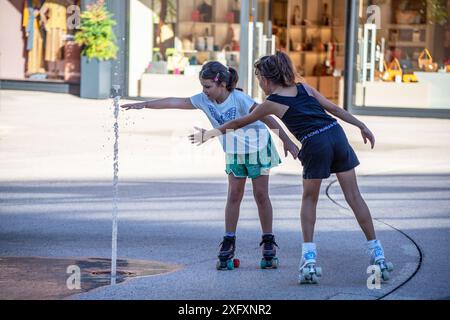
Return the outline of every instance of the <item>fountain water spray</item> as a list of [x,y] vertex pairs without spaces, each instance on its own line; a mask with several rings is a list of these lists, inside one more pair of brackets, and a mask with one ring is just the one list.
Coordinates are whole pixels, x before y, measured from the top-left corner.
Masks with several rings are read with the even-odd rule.
[[119,105],[120,97],[121,99],[120,86],[118,85],[112,85],[112,96],[114,99],[114,133],[115,137],[114,148],[114,156],[113,169],[114,173],[113,182],[113,205],[112,228],[112,244],[111,267],[111,285],[116,285],[117,263],[117,241],[118,219],[118,185],[119,163],[119,157],[118,153],[119,147],[119,130],[118,119],[120,106]]

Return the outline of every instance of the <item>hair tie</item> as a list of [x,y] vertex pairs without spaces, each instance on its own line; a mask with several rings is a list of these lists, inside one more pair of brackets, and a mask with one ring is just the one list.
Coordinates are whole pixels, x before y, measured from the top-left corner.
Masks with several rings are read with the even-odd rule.
[[215,78],[214,77],[214,82],[218,82],[220,76],[220,72],[218,73],[217,74]]

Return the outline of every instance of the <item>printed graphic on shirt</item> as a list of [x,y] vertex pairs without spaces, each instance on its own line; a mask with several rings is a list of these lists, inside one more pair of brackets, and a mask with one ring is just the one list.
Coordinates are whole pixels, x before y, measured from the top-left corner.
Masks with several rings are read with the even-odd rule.
[[236,117],[236,108],[234,107],[230,109],[223,114],[221,114],[218,110],[211,106],[208,106],[210,113],[215,120],[221,125],[222,125],[227,122],[235,119]]

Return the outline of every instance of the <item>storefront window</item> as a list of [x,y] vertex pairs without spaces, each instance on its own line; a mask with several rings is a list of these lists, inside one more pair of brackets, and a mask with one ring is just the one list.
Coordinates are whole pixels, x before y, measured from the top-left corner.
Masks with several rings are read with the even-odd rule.
[[214,60],[220,61],[225,65],[238,69],[240,56],[239,38],[240,34],[240,0],[131,0],[130,9],[130,51],[129,96],[152,97],[177,96],[183,97],[193,95],[201,90],[198,75],[202,65],[205,61]]
[[[68,9],[72,6],[79,6],[79,1],[73,0],[21,0],[11,2],[11,6],[4,3],[2,18],[9,22],[10,28],[2,31],[2,40],[6,40],[9,45],[2,49],[2,70],[0,76],[2,78],[22,80],[22,79],[76,83],[80,83],[80,48],[73,42],[73,37],[76,30],[67,24],[72,13]],[[21,29],[20,33],[15,31]]]
[[291,0],[286,2],[287,16],[278,11],[284,10],[283,1],[275,1],[280,3],[274,5],[275,28],[273,33],[277,35],[277,50],[287,50],[300,76],[311,86],[319,90],[325,97],[339,104],[342,94],[342,74],[344,69],[345,53],[345,32],[346,0],[338,0],[318,1],[314,0]]
[[445,109],[450,107],[450,93],[449,89],[450,77],[450,29],[449,18],[450,0],[381,0],[375,1],[359,0],[358,45],[356,55],[356,70],[354,98],[355,106],[368,107],[425,108]]
[[[241,58],[245,58],[250,70],[254,60],[263,54],[270,54],[277,50],[285,51],[290,55],[299,73],[308,84],[318,89],[323,95],[337,103],[342,104],[341,99],[343,95],[343,75],[345,56],[345,40],[346,0],[255,0],[257,14],[255,18],[249,16],[249,21],[240,21],[241,1],[235,0],[130,0],[129,87],[129,95],[142,97],[187,96],[201,90],[198,80],[198,74],[204,61],[217,60],[238,70]],[[240,57],[240,35],[242,24],[254,21],[256,25],[249,27],[249,38],[252,53],[247,57]],[[253,73],[249,71],[250,92],[256,99],[260,95],[256,82],[251,78]]]

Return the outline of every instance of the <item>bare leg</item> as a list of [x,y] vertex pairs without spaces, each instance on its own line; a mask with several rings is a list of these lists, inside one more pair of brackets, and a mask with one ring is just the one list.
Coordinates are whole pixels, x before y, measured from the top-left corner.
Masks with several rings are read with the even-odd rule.
[[245,188],[246,178],[237,178],[231,173],[228,178],[229,183],[228,190],[227,202],[225,210],[225,232],[236,232],[239,217],[240,209],[240,205],[244,194]]
[[376,239],[376,236],[371,215],[368,207],[361,195],[357,183],[356,175],[354,169],[346,172],[336,173],[337,177],[347,202],[351,208],[359,224],[365,235],[367,240],[372,240]]
[[263,175],[257,178],[252,179],[253,189],[254,198],[258,208],[258,212],[263,233],[272,233],[273,211],[271,203],[269,196],[268,188],[269,184],[269,175]]
[[320,179],[303,179],[303,192],[301,210],[301,220],[302,230],[304,242],[313,242],[314,228],[316,220],[316,209],[319,196],[320,188],[322,180]]

